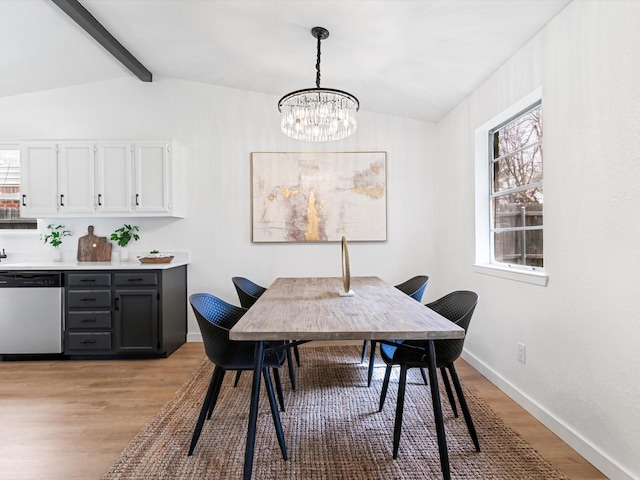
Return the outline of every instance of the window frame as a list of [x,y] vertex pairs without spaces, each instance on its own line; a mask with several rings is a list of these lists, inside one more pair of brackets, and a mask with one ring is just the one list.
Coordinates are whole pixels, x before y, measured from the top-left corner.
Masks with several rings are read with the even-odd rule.
[[[541,226],[526,226],[526,225],[515,227],[496,227],[496,222],[495,209],[493,205],[494,200],[515,193],[539,187],[543,187],[544,180],[530,183],[509,189],[496,191],[494,186],[495,178],[493,178],[496,163],[503,159],[528,149],[533,148],[543,143],[543,139],[535,141],[517,149],[496,157],[495,156],[493,144],[493,136],[504,127],[525,116],[535,110],[542,107],[542,100],[540,99],[488,131],[488,148],[487,156],[488,160],[487,165],[489,169],[489,180],[490,223],[489,227],[490,233],[490,250],[491,254],[490,259],[491,264],[513,268],[522,268],[535,270],[543,270],[543,267],[506,262],[497,260],[495,256],[496,234],[504,232],[520,232],[535,231],[544,231],[544,220]],[[524,254],[526,257],[526,245],[521,245]],[[541,162],[544,164],[544,157]],[[526,237],[523,237],[522,243]]]
[[493,214],[491,206],[492,196],[492,175],[493,155],[491,137],[490,133],[498,129],[527,112],[542,104],[542,88],[540,87],[513,104],[508,108],[485,123],[475,130],[475,242],[476,246],[474,272],[544,286],[548,284],[548,275],[546,267],[534,267],[530,266],[497,262],[494,256]]

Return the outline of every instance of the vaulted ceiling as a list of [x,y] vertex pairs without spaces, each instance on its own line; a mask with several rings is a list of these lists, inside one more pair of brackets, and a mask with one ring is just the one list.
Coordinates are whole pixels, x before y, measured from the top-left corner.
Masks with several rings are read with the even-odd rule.
[[[181,79],[281,96],[293,90],[315,86],[316,41],[310,34],[311,27],[322,26],[330,30],[330,37],[322,43],[322,87],[345,89],[359,98],[362,110],[436,122],[468,95],[567,5],[571,0],[463,0],[383,1],[231,0],[80,0],[81,4],[154,75]],[[53,3],[49,0],[1,0],[0,5],[0,66],[0,96],[8,96],[133,75]]]

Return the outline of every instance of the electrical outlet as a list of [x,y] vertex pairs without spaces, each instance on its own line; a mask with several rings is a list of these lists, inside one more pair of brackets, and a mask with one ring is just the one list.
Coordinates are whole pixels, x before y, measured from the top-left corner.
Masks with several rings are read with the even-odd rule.
[[518,342],[517,345],[518,348],[517,353],[517,357],[518,361],[524,364],[526,364],[526,346],[522,343]]

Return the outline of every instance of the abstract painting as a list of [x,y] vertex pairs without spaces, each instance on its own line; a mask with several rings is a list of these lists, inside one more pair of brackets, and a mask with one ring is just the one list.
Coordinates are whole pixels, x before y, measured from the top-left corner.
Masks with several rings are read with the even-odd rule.
[[251,156],[252,168],[252,242],[339,242],[345,235],[349,241],[386,241],[386,152],[253,152]]

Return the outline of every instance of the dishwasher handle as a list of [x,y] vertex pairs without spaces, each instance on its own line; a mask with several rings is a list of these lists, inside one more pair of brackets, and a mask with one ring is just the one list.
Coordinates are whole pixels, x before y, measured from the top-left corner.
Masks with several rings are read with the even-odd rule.
[[62,287],[62,273],[58,272],[26,271],[18,272],[0,272],[0,288],[33,288],[56,287]]

